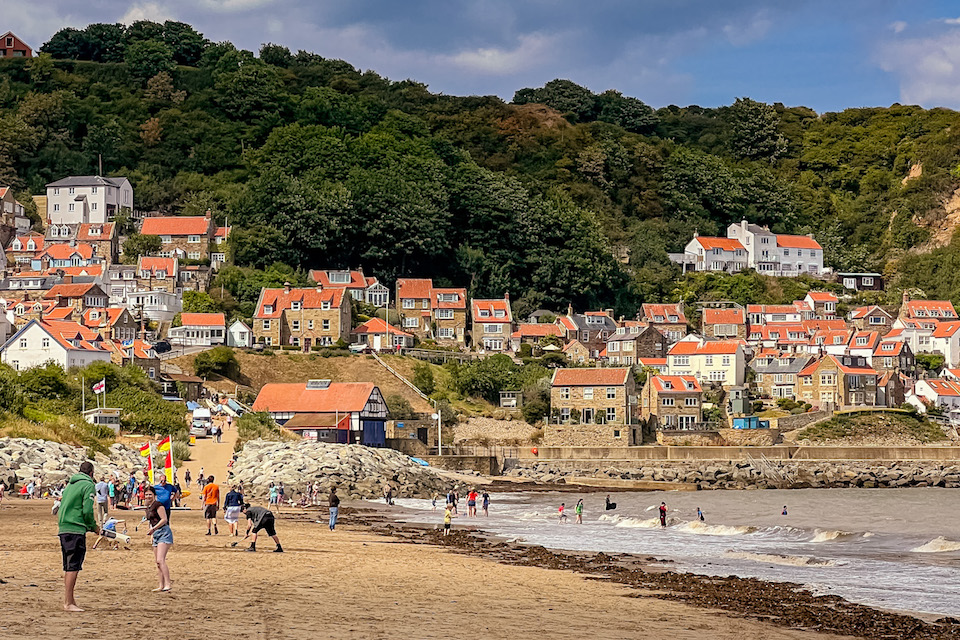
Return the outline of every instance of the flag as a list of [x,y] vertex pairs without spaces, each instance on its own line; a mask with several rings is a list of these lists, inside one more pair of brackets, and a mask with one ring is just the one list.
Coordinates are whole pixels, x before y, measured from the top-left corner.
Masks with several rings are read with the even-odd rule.
[[160,441],[157,447],[159,451],[170,451],[171,447],[171,437],[167,435],[167,437]]
[[105,378],[100,381],[94,384],[92,388],[95,394],[100,394],[105,392]]
[[172,452],[168,446],[165,460],[164,473],[166,476],[168,483],[173,484],[173,463]]
[[148,480],[150,484],[154,484],[154,479],[153,460],[150,449],[150,445],[146,445],[148,450],[146,455],[147,459],[147,472]]
[[143,445],[143,446],[139,448],[140,454],[143,457],[150,457],[150,445],[151,444],[147,443]]

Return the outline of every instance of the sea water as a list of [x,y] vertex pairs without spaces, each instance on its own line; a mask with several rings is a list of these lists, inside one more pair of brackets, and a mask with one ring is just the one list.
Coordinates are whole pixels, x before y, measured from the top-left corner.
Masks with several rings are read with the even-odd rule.
[[[675,561],[672,569],[706,575],[731,575],[800,583],[816,593],[828,593],[871,606],[960,617],[960,492],[954,489],[916,488],[908,489],[849,489],[671,492],[619,492],[609,494],[617,509],[605,511],[604,494],[556,492],[491,494],[490,517],[467,518],[466,498],[461,498],[454,528],[471,525],[519,542],[557,549],[637,554]],[[396,504],[409,509],[401,518],[413,522],[442,523],[442,503],[434,512],[428,500],[399,499]],[[574,524],[576,501],[584,498],[584,524]],[[667,528],[661,528],[658,509],[662,500],[668,507]],[[565,502],[568,523],[558,524],[558,506]],[[705,513],[703,523],[697,518],[698,506]]]

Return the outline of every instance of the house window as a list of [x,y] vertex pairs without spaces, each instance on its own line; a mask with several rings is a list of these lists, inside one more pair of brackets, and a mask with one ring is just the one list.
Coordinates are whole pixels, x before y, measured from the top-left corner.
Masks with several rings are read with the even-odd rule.
[[561,421],[564,422],[569,422],[570,418],[571,409],[566,407],[561,409]]
[[881,316],[869,316],[869,324],[874,325],[881,325],[885,324],[885,319]]
[[263,330],[270,330],[271,328],[271,320],[267,319],[266,319],[262,321],[262,324]]
[[300,331],[300,321],[298,320],[293,320],[291,323],[291,327],[292,331]]
[[891,368],[893,365],[893,359],[890,357],[884,357],[884,367],[887,368]]
[[568,387],[561,387],[560,390],[560,398],[566,400],[570,399],[570,388]]
[[454,293],[438,293],[438,300],[441,302],[458,302],[458,294]]
[[419,318],[415,317],[405,317],[402,325],[406,328],[415,328],[419,327]]
[[675,406],[675,399],[671,397],[666,397],[662,398],[662,406],[671,406],[669,407]]
[[321,304],[321,310],[329,310],[331,309],[331,305],[330,301],[322,301]]
[[188,238],[188,243],[200,243],[201,240],[199,235],[189,235]]
[[60,209],[60,205],[58,204],[54,204],[53,207],[54,212],[59,212]]
[[673,356],[674,363],[673,361],[674,366],[689,366],[689,356]]
[[762,383],[764,379],[764,374],[760,373],[757,373],[755,377],[755,381],[758,383]]
[[684,402],[685,406],[689,407],[698,406],[699,402],[698,398],[694,397],[687,397]]
[[[96,211],[97,209],[97,203],[95,202],[93,203],[91,203],[90,208],[91,206],[91,210]],[[95,233],[94,235],[96,235]]]
[[150,379],[154,379],[156,374],[155,368],[151,366],[148,370],[148,376]]
[[49,348],[50,344],[50,339],[48,338],[43,338],[42,341],[42,348]]
[[585,424],[594,423],[595,411],[593,408],[583,408],[582,411],[582,418],[581,422]]
[[585,341],[583,342],[589,341],[589,333],[588,331],[585,331],[581,332],[581,341]]
[[68,192],[69,195],[74,195],[75,193],[75,188],[73,187],[69,187]]
[[414,309],[415,307],[415,302],[417,302],[413,299],[403,299],[402,302],[402,308],[407,309]]
[[617,411],[615,407],[608,407],[606,410],[606,422],[616,422],[617,418]]
[[454,313],[452,309],[439,309],[437,312],[437,318],[441,320],[446,320],[453,319]]
[[713,357],[709,355],[705,356],[705,366],[713,366]]
[[730,356],[723,356],[722,359],[722,366],[730,366],[731,362],[731,360]]
[[848,289],[856,289],[856,282],[855,278],[843,278],[843,286]]
[[862,282],[863,286],[868,287],[870,287],[874,285],[874,278],[870,277],[863,277]]
[[430,308],[430,302],[427,298],[422,300],[422,305],[421,305],[423,309],[427,309]]
[[592,400],[594,396],[594,387],[585,387],[583,390],[583,398],[586,400]]
[[292,302],[291,303],[291,310],[297,311],[302,309],[302,303],[299,301],[294,301]]
[[75,205],[74,203],[70,203],[69,205],[68,203],[68,211],[73,212],[75,209]]
[[189,252],[188,255],[188,259],[193,260],[199,260],[201,257],[201,252]]
[[329,319],[326,319],[322,320],[322,330],[325,331],[329,331],[330,329],[330,321]]
[[162,235],[160,236],[162,244],[163,243],[171,243],[173,238],[169,235]]
[[831,386],[835,384],[835,373],[822,373],[820,376],[820,384],[826,386]]
[[58,188],[54,188],[53,191],[54,191],[54,195],[59,195],[60,193],[60,189]]
[[502,333],[503,328],[501,324],[492,323],[488,323],[483,325],[484,333],[493,334],[498,334]]
[[314,320],[308,320],[307,323],[307,327],[309,330],[313,330],[314,328]]
[[438,337],[442,339],[454,339],[454,328],[438,328]]
[[27,347],[27,340],[25,339],[20,339],[19,343],[19,347],[22,349],[26,349]]

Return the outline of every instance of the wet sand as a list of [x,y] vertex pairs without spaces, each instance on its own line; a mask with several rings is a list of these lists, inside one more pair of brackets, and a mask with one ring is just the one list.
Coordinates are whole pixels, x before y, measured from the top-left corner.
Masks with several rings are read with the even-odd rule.
[[[840,637],[748,619],[733,609],[723,613],[705,597],[694,604],[652,596],[652,590],[609,579],[617,565],[602,558],[578,566],[560,566],[546,550],[529,550],[529,561],[517,562],[502,557],[507,545],[494,552],[478,548],[465,531],[444,542],[431,533],[390,531],[374,516],[357,517],[345,509],[345,525],[333,533],[313,522],[319,513],[282,513],[277,528],[287,553],[271,554],[273,543],[263,539],[256,554],[230,548],[227,535],[206,537],[200,511],[173,512],[176,543],[169,558],[175,590],[166,594],[150,593],[157,580],[150,546],[142,531],[134,534],[131,550],[90,550],[77,587],[78,602],[88,611],[74,615],[62,612],[62,576],[55,521],[48,501],[26,502],[5,500],[0,511],[0,638],[204,638],[306,639],[311,638],[531,638],[535,637],[648,638],[741,640],[745,638],[795,639]],[[139,519],[134,511],[128,521],[130,532]],[[426,536],[418,544],[404,538]]]

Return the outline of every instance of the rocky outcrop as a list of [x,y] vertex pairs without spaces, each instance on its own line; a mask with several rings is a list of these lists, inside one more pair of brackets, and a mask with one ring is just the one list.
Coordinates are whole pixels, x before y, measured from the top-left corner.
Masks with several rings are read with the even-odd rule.
[[[0,480],[8,484],[24,484],[34,478],[39,478],[43,487],[55,486],[77,473],[82,462],[88,459],[86,449],[50,441],[15,438],[0,438]],[[137,451],[115,443],[110,448],[110,454],[97,453],[93,460],[96,478],[115,473],[120,477],[125,479],[132,473],[140,471],[146,464]]]
[[328,444],[309,441],[285,442],[255,440],[246,443],[233,466],[231,482],[242,481],[247,496],[264,497],[268,492],[269,484],[282,482],[289,497],[305,491],[310,483],[318,482],[323,494],[335,485],[342,499],[380,498],[387,484],[393,487],[395,497],[431,498],[435,493],[444,494],[450,485],[436,470],[420,465],[404,454],[390,449],[371,448],[359,445]]
[[927,487],[960,487],[960,464],[868,461],[739,461],[659,461],[639,462],[635,465],[587,468],[573,468],[561,462],[541,461],[504,471],[505,476],[519,477],[547,483],[576,483],[577,477],[608,478],[674,482],[696,484],[705,489],[828,488]]

